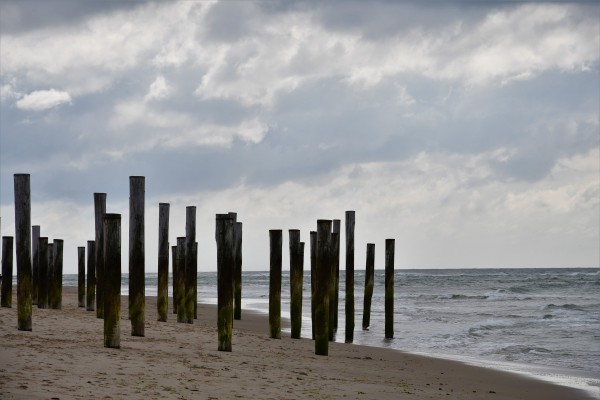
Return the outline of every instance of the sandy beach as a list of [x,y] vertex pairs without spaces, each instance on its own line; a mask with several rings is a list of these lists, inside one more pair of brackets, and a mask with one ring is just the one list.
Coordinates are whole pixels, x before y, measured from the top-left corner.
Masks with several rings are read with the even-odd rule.
[[157,322],[156,298],[146,298],[146,337],[131,337],[130,323],[127,319],[127,300],[122,300],[121,321],[121,350],[103,348],[103,321],[95,317],[95,313],[77,307],[76,288],[64,287],[63,305],[61,310],[41,310],[34,306],[32,332],[21,332],[16,329],[16,293],[13,294],[13,308],[0,308],[0,393],[2,399],[210,399],[342,399],[583,399],[590,398],[583,392],[504,372],[466,365],[458,362],[414,355],[396,351],[364,346],[330,343],[329,357],[314,356],[314,343],[308,339],[293,340],[283,332],[281,341],[268,338],[268,316],[243,311],[242,321],[234,321],[232,353],[217,351],[216,306],[200,305],[198,311],[199,318],[193,325],[177,323],[175,314],[170,313],[168,322]]

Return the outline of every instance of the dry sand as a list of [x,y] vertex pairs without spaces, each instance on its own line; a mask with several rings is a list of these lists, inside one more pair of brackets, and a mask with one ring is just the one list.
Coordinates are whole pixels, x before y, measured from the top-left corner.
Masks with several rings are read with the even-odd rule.
[[16,294],[11,309],[0,308],[0,399],[7,399],[266,399],[494,399],[589,399],[584,392],[490,369],[470,366],[457,362],[413,355],[391,350],[331,342],[328,357],[314,355],[314,343],[308,339],[294,340],[283,334],[281,341],[268,338],[268,317],[243,311],[242,321],[234,321],[233,352],[217,352],[216,306],[200,305],[198,310],[199,318],[193,325],[177,323],[175,314],[170,313],[168,323],[157,322],[156,298],[146,298],[146,337],[131,337],[131,325],[127,319],[126,298],[122,301],[121,349],[107,349],[103,347],[103,321],[96,318],[95,313],[77,307],[76,288],[66,287],[63,294],[63,310],[37,309],[34,305],[32,333],[16,330]]

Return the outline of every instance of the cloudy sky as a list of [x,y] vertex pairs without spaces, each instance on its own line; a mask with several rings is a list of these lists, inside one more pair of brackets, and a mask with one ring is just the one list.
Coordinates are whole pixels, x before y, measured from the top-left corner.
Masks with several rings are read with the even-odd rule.
[[200,269],[215,271],[214,214],[236,210],[244,224],[244,264],[247,269],[268,269],[268,229],[284,229],[284,255],[287,247],[287,229],[299,228],[306,243],[319,218],[344,218],[344,210],[356,210],[356,268],[363,269],[366,242],[376,243],[376,268],[383,268],[384,239],[396,238],[396,268],[499,267],[598,267],[600,263],[600,73],[600,7],[597,2],[534,3],[481,1],[432,2],[362,1],[297,2],[203,1],[148,2],[0,1],[0,73],[1,101],[0,194],[2,235],[14,235],[13,173],[31,173],[32,223],[41,225],[42,235],[65,240],[65,272],[76,272],[76,248],[94,237],[93,192],[107,192],[107,211],[123,214],[123,257],[127,260],[129,175],[146,176],[146,271],[156,271],[158,202],[171,203],[170,242],[185,233],[185,206],[197,206]]

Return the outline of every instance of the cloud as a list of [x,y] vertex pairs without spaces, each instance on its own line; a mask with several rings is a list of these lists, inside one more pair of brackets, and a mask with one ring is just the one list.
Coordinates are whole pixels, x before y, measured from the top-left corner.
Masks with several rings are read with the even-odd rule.
[[157,100],[165,99],[169,94],[171,90],[170,86],[167,82],[164,76],[158,76],[152,83],[149,88],[148,92],[144,98],[146,101]]
[[32,92],[24,96],[16,102],[16,105],[19,109],[33,111],[41,111],[57,107],[63,104],[71,104],[71,96],[66,92],[53,89],[41,90]]

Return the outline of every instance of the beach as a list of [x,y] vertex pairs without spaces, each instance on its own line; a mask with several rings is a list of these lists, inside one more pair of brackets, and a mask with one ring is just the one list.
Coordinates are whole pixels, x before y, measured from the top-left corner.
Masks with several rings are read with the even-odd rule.
[[146,297],[145,337],[134,337],[130,335],[131,325],[127,318],[127,298],[123,297],[121,307],[121,349],[103,348],[103,321],[96,318],[95,314],[77,306],[77,288],[64,286],[62,310],[33,308],[33,332],[23,332],[16,329],[16,293],[13,294],[13,308],[0,308],[0,391],[3,399],[196,399],[231,399],[240,398],[263,399],[442,399],[589,399],[585,392],[497,370],[467,365],[454,361],[410,354],[401,351],[340,343],[330,343],[329,356],[314,356],[314,343],[309,339],[292,339],[284,332],[280,340],[268,338],[268,316],[244,311],[241,321],[234,321],[232,352],[217,352],[216,306],[201,304],[198,308],[198,319],[192,324],[177,323],[175,315],[170,312],[168,322],[157,322],[156,297]]

